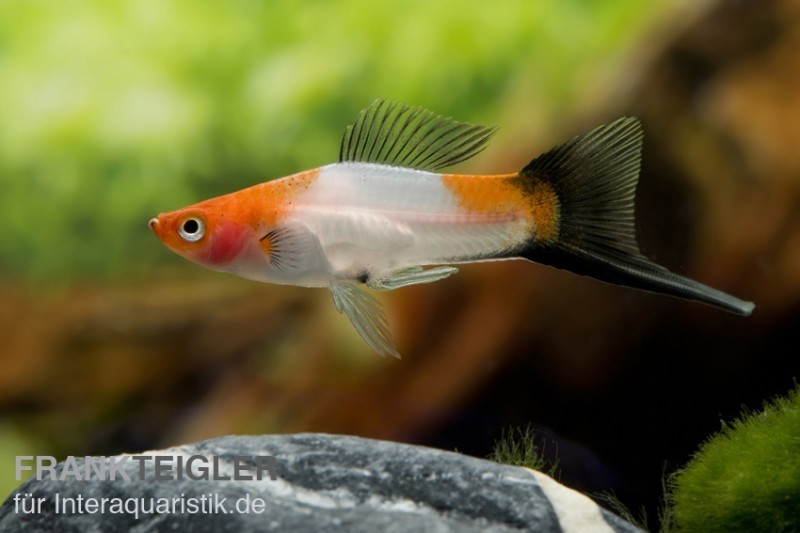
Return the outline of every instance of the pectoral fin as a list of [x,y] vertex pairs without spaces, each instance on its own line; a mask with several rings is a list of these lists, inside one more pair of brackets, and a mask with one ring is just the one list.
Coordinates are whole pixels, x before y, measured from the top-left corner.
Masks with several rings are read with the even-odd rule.
[[400,355],[394,344],[386,317],[380,302],[360,287],[355,282],[347,281],[330,282],[330,287],[337,311],[346,315],[364,341],[380,355],[390,355],[400,359]]
[[272,266],[284,272],[289,272],[312,268],[317,256],[316,249],[319,245],[315,237],[307,227],[302,224],[294,222],[273,228],[260,239],[260,246],[269,259]]
[[420,266],[416,266],[386,273],[385,275],[377,275],[370,279],[368,286],[377,290],[391,290],[411,285],[435,282],[448,277],[458,272],[458,268],[447,266],[441,266],[432,268],[425,270]]

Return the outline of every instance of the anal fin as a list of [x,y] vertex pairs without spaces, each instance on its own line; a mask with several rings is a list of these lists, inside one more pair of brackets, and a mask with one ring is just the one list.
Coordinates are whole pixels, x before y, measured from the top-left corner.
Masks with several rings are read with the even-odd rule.
[[368,283],[368,287],[378,290],[391,290],[417,284],[431,283],[448,277],[458,272],[458,268],[449,266],[440,266],[428,269],[424,269],[420,266],[416,266],[389,272],[384,275],[379,274],[370,279]]
[[378,300],[358,286],[356,282],[348,281],[336,281],[329,284],[337,311],[346,315],[358,333],[367,344],[380,355],[390,355],[400,359],[400,354],[395,347],[386,317],[382,306]]

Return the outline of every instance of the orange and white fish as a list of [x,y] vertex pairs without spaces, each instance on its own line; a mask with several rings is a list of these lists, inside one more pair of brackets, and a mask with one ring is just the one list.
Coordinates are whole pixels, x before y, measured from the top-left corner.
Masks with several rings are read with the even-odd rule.
[[363,288],[386,290],[440,280],[457,272],[453,264],[521,258],[543,263],[615,284],[694,300],[747,316],[755,305],[671,272],[641,255],[635,239],[634,198],[640,165],[642,134],[637,118],[622,118],[574,138],[535,158],[519,172],[500,175],[441,174],[436,171],[468,159],[482,150],[495,129],[444,118],[424,109],[377,99],[344,132],[338,162],[271,181],[152,218],[149,226],[169,249],[200,265],[259,281],[330,289],[338,312],[344,312],[365,342],[380,354],[398,355],[381,304]]

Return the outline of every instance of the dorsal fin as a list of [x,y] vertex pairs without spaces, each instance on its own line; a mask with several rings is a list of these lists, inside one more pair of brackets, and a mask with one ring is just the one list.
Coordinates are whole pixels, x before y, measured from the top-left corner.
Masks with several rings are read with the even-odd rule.
[[414,107],[388,100],[376,99],[365,109],[360,112],[354,124],[346,127],[341,144],[339,161],[374,163],[429,171],[433,171],[465,161],[480,152],[494,132],[494,128],[457,121],[439,115],[420,107]]

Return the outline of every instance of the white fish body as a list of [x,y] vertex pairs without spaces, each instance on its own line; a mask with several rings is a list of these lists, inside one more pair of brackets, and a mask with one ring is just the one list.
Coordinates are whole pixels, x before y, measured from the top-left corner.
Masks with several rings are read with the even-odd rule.
[[288,220],[306,228],[318,245],[319,260],[313,262],[322,268],[316,273],[304,272],[305,279],[294,280],[299,284],[326,286],[332,281],[347,279],[370,279],[409,267],[460,263],[481,258],[495,258],[504,250],[523,245],[528,236],[530,223],[524,212],[480,213],[465,211],[454,194],[442,182],[441,175],[429,172],[374,164],[346,162],[322,167],[315,182],[294,200]]

